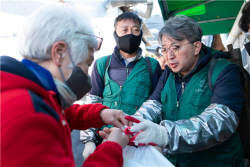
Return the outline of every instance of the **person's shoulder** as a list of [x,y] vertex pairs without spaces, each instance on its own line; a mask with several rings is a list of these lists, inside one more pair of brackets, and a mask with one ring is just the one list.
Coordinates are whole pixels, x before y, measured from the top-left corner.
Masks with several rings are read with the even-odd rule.
[[158,65],[160,68],[159,62],[155,59],[151,57],[147,56],[147,57],[144,58],[147,59],[145,58],[149,59],[149,61],[151,65],[152,70],[154,73]]
[[[220,75],[223,76],[227,74],[227,76],[230,76],[230,73],[233,73],[237,75],[240,73],[241,74],[242,73],[243,75],[243,72],[241,68],[238,64],[232,63],[228,64],[226,67],[222,68],[224,69],[222,70]],[[226,59],[225,61],[227,61]]]
[[94,69],[97,70],[100,76],[103,77],[105,72],[105,69],[107,65],[107,60],[110,56],[109,54],[108,56],[104,56],[100,58],[97,59],[95,64]]
[[[148,57],[150,61],[154,63],[158,63],[158,61],[154,58],[147,56],[147,59]],[[145,58],[146,58],[146,57],[145,56]]]
[[9,112],[6,114],[9,114],[13,119],[15,118],[19,118],[25,115],[35,115],[38,113],[42,113],[46,115],[48,115],[57,121],[59,120],[59,116],[55,110],[44,101],[42,97],[36,94],[32,91],[25,89],[20,89],[16,88],[18,89],[13,89],[0,94],[3,100],[1,105],[2,109],[2,113]]
[[111,55],[106,55],[108,56],[104,56],[97,59],[96,62],[98,64],[105,64],[107,60],[107,58]]
[[230,57],[224,53],[219,51],[215,53],[214,53],[212,57],[215,59],[220,59],[224,58],[225,59],[229,59]]
[[161,78],[166,81],[172,72],[173,71],[170,71],[167,67],[162,74],[161,77]]
[[[232,59],[228,59],[224,57],[219,57],[215,58],[213,57],[214,60],[218,59],[217,60],[216,66],[217,64],[225,68],[222,69],[225,70],[225,69],[229,71],[232,69],[239,70],[241,71],[241,67],[240,66],[236,61]],[[224,56],[223,54],[220,56]],[[219,56],[218,54],[217,56]]]
[[49,105],[44,101],[42,97],[41,97],[35,93],[31,91],[28,91],[29,95],[32,100],[33,105],[34,109],[34,112],[39,113],[43,113],[50,116],[56,120],[57,121],[59,120],[59,116],[57,112]]

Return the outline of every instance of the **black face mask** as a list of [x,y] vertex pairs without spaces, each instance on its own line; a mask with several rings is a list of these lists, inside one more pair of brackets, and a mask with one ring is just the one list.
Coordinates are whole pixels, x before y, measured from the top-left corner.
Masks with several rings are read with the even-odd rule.
[[92,86],[90,78],[90,76],[85,74],[80,67],[75,66],[70,76],[66,81],[66,84],[72,91],[77,97],[77,100],[81,99],[83,97],[91,90]]
[[80,67],[75,66],[72,60],[72,59],[71,55],[70,58],[72,62],[73,66],[74,66],[71,74],[67,80],[65,80],[64,76],[60,67],[59,66],[59,70],[64,81],[64,82],[71,90],[77,97],[77,101],[78,100],[82,98],[91,90],[92,86],[90,78],[90,76],[85,74]]
[[129,54],[133,53],[138,50],[139,47],[142,39],[143,33],[142,29],[141,32],[142,33],[138,36],[132,35],[134,34],[130,34],[120,37],[119,38],[115,31],[113,34],[114,34],[114,38],[116,42],[118,49],[119,49]]

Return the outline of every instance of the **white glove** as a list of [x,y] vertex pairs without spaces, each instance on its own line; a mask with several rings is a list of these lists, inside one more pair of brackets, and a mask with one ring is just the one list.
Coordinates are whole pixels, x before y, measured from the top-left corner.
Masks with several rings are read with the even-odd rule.
[[90,141],[91,142],[87,142],[85,145],[85,147],[83,151],[83,154],[82,154],[85,160],[86,160],[87,157],[95,151],[96,147],[95,143]]
[[143,146],[147,145],[158,146],[164,148],[168,143],[168,133],[165,127],[158,125],[148,120],[147,120],[140,118],[136,118],[132,116],[126,116],[125,119],[137,123],[136,125],[128,127],[124,130],[124,133],[128,135],[132,135],[131,139],[130,137],[129,145]]

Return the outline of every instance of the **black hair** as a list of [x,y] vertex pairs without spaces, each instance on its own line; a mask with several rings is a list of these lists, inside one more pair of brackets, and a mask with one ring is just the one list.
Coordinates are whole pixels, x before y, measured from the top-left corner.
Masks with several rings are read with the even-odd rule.
[[159,52],[160,46],[158,46],[155,51],[154,53],[156,56],[157,57],[161,57],[160,53]]
[[166,35],[178,41],[181,41],[185,39],[192,43],[192,42],[201,41],[201,40],[203,33],[201,28],[199,24],[193,19],[187,16],[183,15],[176,15],[178,16],[174,16],[170,17],[166,22],[165,20],[164,27],[159,31],[158,35],[158,39],[159,43],[162,43],[162,36]]
[[116,17],[114,24],[115,29],[116,28],[117,22],[124,20],[131,19],[135,21],[138,21],[140,25],[141,28],[142,20],[136,13],[132,12],[125,12]]
[[248,32],[248,30],[250,27],[247,25],[250,25],[250,1],[246,3],[242,11],[242,15],[239,22],[239,26],[244,32]]

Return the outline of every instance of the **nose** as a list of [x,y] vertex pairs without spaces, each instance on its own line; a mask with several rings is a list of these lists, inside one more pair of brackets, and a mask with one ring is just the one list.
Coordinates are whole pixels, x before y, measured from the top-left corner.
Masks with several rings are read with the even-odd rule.
[[165,52],[163,55],[166,60],[170,60],[175,58],[174,57],[170,52],[169,49],[167,53]]
[[127,34],[132,34],[132,30],[130,28],[127,32]]

